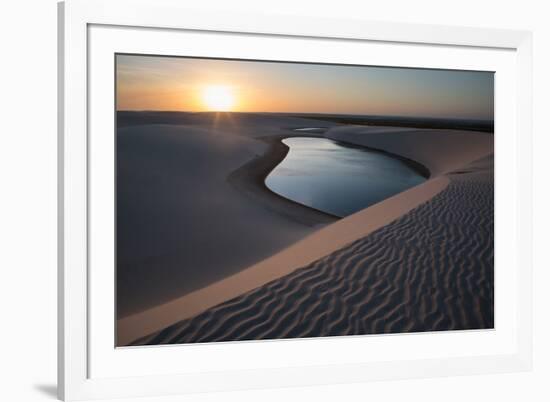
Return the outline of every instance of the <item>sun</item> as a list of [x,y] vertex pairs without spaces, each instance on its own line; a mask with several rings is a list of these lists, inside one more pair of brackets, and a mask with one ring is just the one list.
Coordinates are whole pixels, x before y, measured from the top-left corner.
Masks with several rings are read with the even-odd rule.
[[205,87],[202,91],[202,100],[206,108],[211,111],[230,111],[234,108],[235,102],[235,95],[233,91],[230,87],[221,85],[210,85]]

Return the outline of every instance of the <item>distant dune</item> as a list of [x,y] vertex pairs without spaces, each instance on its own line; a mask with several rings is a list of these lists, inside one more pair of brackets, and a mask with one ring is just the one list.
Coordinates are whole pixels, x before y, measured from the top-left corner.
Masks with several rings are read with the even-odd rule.
[[350,125],[331,128],[324,136],[331,139],[383,150],[392,153],[417,161],[429,169],[431,178],[436,177],[461,167],[468,163],[484,157],[493,152],[494,135],[489,133],[454,130],[440,130],[393,127],[361,126]]
[[[419,130],[387,127],[324,125],[314,121],[303,121],[302,127],[330,127],[322,136],[382,150],[419,162],[431,171],[431,179],[423,184],[323,228],[319,225],[312,230],[290,230],[303,238],[287,239],[286,246],[246,268],[176,299],[120,318],[117,324],[118,344],[173,343],[244,339],[267,339],[301,336],[377,333],[451,329],[488,328],[493,326],[493,225],[492,134],[446,130]],[[219,127],[211,132],[223,132],[228,142],[233,136],[251,138],[301,134],[290,130],[300,127],[300,119],[281,116],[246,116],[242,115],[236,127]],[[270,199],[260,194],[248,194],[244,206],[257,204],[265,211]],[[255,147],[259,155],[267,153],[266,143],[261,140]],[[280,204],[277,208],[267,208],[268,213],[283,216]],[[258,223],[255,229],[261,232],[262,225]]]
[[[494,132],[493,120],[452,119],[423,117],[367,115],[299,113],[231,113],[235,116],[262,116],[262,120],[267,116],[272,116],[277,119],[283,118],[288,119],[306,120],[315,121],[318,126],[331,126],[335,124],[410,127],[419,128],[464,130],[486,132]],[[119,127],[138,124],[188,124],[190,120],[211,119],[212,112],[191,113],[185,112],[140,111],[118,111],[118,123]]]

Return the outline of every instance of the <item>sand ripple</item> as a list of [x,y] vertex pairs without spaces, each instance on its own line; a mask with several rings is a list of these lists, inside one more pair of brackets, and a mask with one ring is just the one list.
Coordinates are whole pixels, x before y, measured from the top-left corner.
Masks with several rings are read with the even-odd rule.
[[135,344],[161,344],[290,338],[305,337],[492,328],[494,315],[493,264],[494,254],[493,171],[492,156],[450,174],[451,184],[432,199],[375,232],[301,269],[140,340]]

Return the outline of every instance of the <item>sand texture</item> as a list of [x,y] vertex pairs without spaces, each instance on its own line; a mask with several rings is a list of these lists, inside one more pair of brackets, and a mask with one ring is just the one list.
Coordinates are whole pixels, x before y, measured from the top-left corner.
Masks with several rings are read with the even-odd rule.
[[118,344],[125,345],[137,339],[136,334],[146,335],[157,331],[185,318],[191,317],[210,308],[288,274],[317,260],[384,226],[390,221],[399,217],[416,206],[428,200],[447,186],[448,178],[439,177],[402,193],[323,228],[277,253],[235,274],[164,304],[118,320],[117,325],[117,336]]
[[324,257],[291,273],[137,341],[135,344],[157,344],[343,335],[481,328],[493,328],[493,158],[489,156],[448,174],[450,184],[433,198],[379,229]]

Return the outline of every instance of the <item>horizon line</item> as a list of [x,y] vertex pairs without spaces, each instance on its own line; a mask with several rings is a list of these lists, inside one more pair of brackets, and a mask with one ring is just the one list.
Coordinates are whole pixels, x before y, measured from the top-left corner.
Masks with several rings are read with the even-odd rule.
[[494,118],[491,119],[487,118],[473,118],[451,117],[419,116],[397,115],[367,114],[336,113],[324,112],[278,112],[256,111],[200,111],[178,110],[165,110],[143,109],[124,109],[122,110],[116,110],[116,112],[153,113],[191,113],[195,114],[200,113],[207,113],[211,114],[216,113],[230,114],[228,113],[239,114],[269,114],[292,115],[313,115],[336,116],[359,117],[375,117],[398,118],[423,119],[446,120],[478,121],[489,122],[494,122]]

